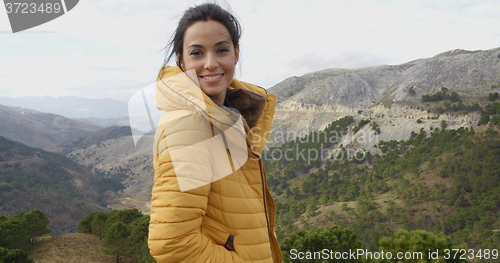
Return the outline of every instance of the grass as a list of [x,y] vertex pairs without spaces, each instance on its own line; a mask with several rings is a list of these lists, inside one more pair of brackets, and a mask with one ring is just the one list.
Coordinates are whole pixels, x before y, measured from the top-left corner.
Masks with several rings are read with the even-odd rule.
[[107,255],[102,252],[103,245],[99,237],[91,234],[69,233],[57,236],[47,237],[43,239],[28,251],[29,258],[32,258],[36,263],[51,262],[58,262],[87,263],[91,262],[96,263],[101,263],[116,262],[116,256],[112,255]]

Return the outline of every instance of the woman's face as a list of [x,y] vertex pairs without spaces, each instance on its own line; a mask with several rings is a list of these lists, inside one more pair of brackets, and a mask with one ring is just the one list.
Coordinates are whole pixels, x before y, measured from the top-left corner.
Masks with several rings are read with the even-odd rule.
[[222,104],[226,94],[226,90],[232,82],[235,66],[238,60],[239,52],[239,47],[235,48],[231,39],[229,32],[223,24],[210,20],[208,21],[200,21],[193,24],[187,28],[184,36],[183,53],[179,61],[182,69],[186,71],[195,69],[202,90],[208,95]]

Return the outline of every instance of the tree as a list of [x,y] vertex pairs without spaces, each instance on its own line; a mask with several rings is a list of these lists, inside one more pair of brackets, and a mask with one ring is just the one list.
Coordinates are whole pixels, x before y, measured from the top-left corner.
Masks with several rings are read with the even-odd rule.
[[414,95],[416,95],[416,91],[414,87],[412,86],[409,90],[409,94],[413,96]]
[[110,226],[106,231],[103,236],[103,245],[106,247],[102,250],[107,254],[117,254],[116,263],[120,262],[119,261],[120,254],[126,254],[127,251],[130,251],[126,241],[128,236],[130,235],[130,227],[122,222],[116,222]]
[[39,210],[33,210],[23,215],[21,212],[22,217],[21,221],[24,226],[27,230],[29,235],[31,245],[33,246],[38,240],[42,236],[51,232],[52,231],[46,227],[49,223],[47,216],[43,212]]
[[9,249],[21,249],[27,251],[30,247],[30,236],[27,229],[23,225],[21,221],[17,218],[11,218],[5,219],[0,219],[0,246]]
[[100,237],[100,241],[104,230],[107,218],[106,214],[102,212],[98,212],[96,213],[95,213],[91,222],[91,224],[92,234],[97,235]]
[[136,209],[126,209],[122,210],[113,210],[109,212],[106,214],[107,218],[105,226],[104,232],[106,232],[108,228],[112,225],[117,222],[120,222],[127,225],[131,223],[137,218],[142,217],[142,214]]
[[489,93],[488,100],[490,101],[494,101],[498,99],[500,95],[498,94],[500,93],[496,92],[494,93]]
[[495,125],[500,125],[500,116],[498,115],[496,115],[491,118],[491,123]]
[[456,102],[460,100],[460,99],[459,95],[455,92],[452,92],[449,99],[451,100],[449,101]]
[[[386,255],[389,251],[392,255],[392,259],[387,259],[387,258],[375,261],[380,263],[399,262],[417,263],[424,262],[449,262],[458,263],[467,261],[451,257],[445,261],[444,257],[446,253],[444,252],[447,248],[451,254],[452,244],[450,238],[441,233],[440,234],[436,234],[422,230],[409,231],[401,229],[394,234],[394,238],[384,237],[379,242],[379,251],[382,252],[383,250]],[[404,258],[407,254],[408,258],[396,259],[398,251]],[[439,252],[431,255],[430,252]],[[438,255],[438,259],[433,257]]]
[[34,261],[33,260],[28,258],[28,256],[27,252],[26,252],[21,249],[9,249],[2,247],[0,247],[0,261],[1,263],[5,262],[5,263],[9,262],[22,263],[34,263]]
[[137,263],[153,263],[155,262],[149,252],[147,242],[150,216],[144,216],[136,209],[126,209],[124,210],[113,210],[107,213],[99,212],[94,212],[84,217],[79,224],[79,232],[93,234],[102,237],[104,247],[103,251],[108,254],[117,254],[117,263],[121,257]]
[[441,125],[442,130],[446,130],[444,129],[448,126],[446,121],[444,120],[442,120]]
[[91,223],[94,217],[98,212],[92,212],[84,217],[82,220],[80,220],[78,227],[78,233],[86,233],[91,234],[92,232],[92,227]]
[[139,263],[153,263],[155,262],[153,258],[150,254],[147,242],[149,226],[150,217],[147,215],[136,219],[130,224],[130,234],[126,239],[127,245],[130,249],[130,257]]
[[[283,262],[326,262],[321,259],[316,258],[312,260],[312,253],[320,251],[326,248],[332,251],[344,252],[350,250],[355,251],[360,248],[361,243],[353,233],[348,228],[341,228],[336,226],[319,229],[315,228],[308,230],[301,229],[292,233],[290,237],[284,239],[280,245],[283,256]],[[298,258],[294,259],[293,253],[297,254],[299,252],[307,252],[308,250],[310,257],[305,254],[303,259]],[[341,262],[361,262],[361,259],[345,259]],[[328,262],[335,262],[333,261],[325,261]]]
[[489,115],[485,113],[484,114],[482,113],[479,121],[478,122],[478,126],[480,126],[484,124],[487,124],[490,120],[490,115]]

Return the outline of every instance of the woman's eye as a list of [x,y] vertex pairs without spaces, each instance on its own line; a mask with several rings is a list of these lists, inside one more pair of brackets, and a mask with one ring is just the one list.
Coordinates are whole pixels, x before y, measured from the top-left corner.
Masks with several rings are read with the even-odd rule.
[[230,50],[227,48],[219,48],[218,51],[220,53],[227,52]]
[[202,54],[202,52],[198,50],[194,50],[190,52],[190,55],[197,56]]

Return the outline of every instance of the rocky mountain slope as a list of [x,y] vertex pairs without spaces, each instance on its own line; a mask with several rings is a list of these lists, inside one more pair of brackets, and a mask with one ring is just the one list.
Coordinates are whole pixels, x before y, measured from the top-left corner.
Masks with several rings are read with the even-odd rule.
[[[356,69],[330,69],[312,73],[299,77],[291,77],[269,89],[268,92],[277,95],[278,101],[270,144],[275,145],[287,140],[281,135],[294,132],[304,134],[310,131],[324,129],[329,123],[347,115],[354,116],[356,120],[371,118],[381,126],[382,133],[396,140],[407,139],[412,131],[418,132],[422,127],[429,131],[431,126],[438,126],[443,120],[447,121],[451,128],[468,127],[477,121],[479,117],[476,112],[465,116],[457,116],[450,114],[436,114],[427,112],[434,106],[421,102],[422,95],[433,94],[446,87],[450,92],[456,92],[466,104],[478,103],[484,105],[490,92],[500,91],[500,48],[490,50],[478,51],[455,50],[442,53],[431,58],[412,61],[401,65],[387,66],[388,65]],[[414,122],[418,119],[432,119],[420,124]]]
[[90,168],[94,173],[107,174],[112,175],[124,172],[128,177],[122,182],[124,189],[108,197],[106,201],[110,208],[115,209],[135,208],[144,213],[149,213],[150,209],[150,203],[154,172],[152,162],[153,136],[150,134],[146,134],[139,140],[135,146],[131,136],[124,136],[114,139],[107,140],[90,146],[85,148],[76,149],[65,155],[78,163]]
[[[298,103],[320,105],[335,105],[358,109],[363,109],[387,100],[394,102],[403,101],[418,101],[421,95],[438,91],[443,87],[459,92],[459,95],[466,94],[470,96],[478,96],[487,95],[487,91],[491,86],[500,84],[500,48],[483,51],[475,51],[455,50],[442,53],[431,58],[412,61],[401,65],[386,65],[355,69],[331,69],[310,73],[300,77],[291,77],[269,89],[269,93],[278,94],[278,103],[282,106]],[[415,88],[416,93],[412,94],[409,91],[411,87]]]
[[114,139],[124,136],[131,136],[131,128],[128,126],[112,126],[94,132],[90,132],[82,135],[76,138],[61,142],[55,145],[51,146],[48,150],[54,152],[65,154],[76,149],[85,148],[95,144],[98,144],[102,142],[107,140]]
[[12,140],[17,141],[30,146],[44,149],[48,149],[52,146],[60,142],[75,138],[86,133],[96,131],[102,129],[103,127],[95,123],[89,121],[77,120],[68,118],[58,115],[41,112],[25,108],[4,106],[0,105],[0,135]]

